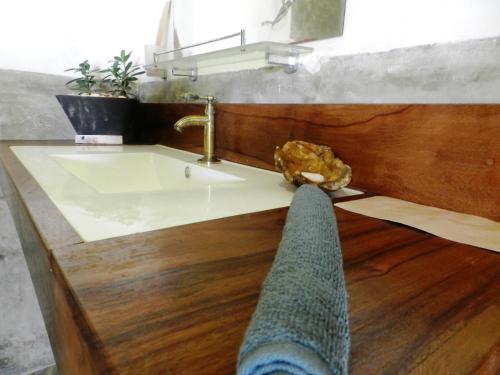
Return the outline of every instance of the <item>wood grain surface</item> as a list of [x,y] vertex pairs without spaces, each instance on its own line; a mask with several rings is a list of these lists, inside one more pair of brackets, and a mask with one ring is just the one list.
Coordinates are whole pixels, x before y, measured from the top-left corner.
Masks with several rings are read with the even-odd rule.
[[[270,268],[281,237],[287,209],[278,209],[87,243],[79,243],[46,249],[50,255],[50,272],[56,285],[54,311],[61,335],[54,348],[61,374],[234,374],[238,349],[258,299],[260,286]],[[500,254],[448,241],[405,226],[366,217],[336,208],[345,267],[352,341],[350,364],[351,374],[496,374],[499,367],[500,327]],[[36,228],[40,228],[41,212],[44,202],[28,200],[24,202],[30,210]],[[27,183],[21,174],[11,173],[13,185],[18,189]],[[61,216],[55,216],[52,231],[57,232],[63,227]],[[36,184],[31,187],[40,200],[48,199]],[[10,172],[17,168],[10,158],[3,158]]]
[[[82,310],[77,307],[72,293],[54,260],[52,250],[45,245],[58,243],[54,241],[43,241],[22,197],[4,168],[0,163],[0,177],[1,186],[15,223],[27,265],[31,275],[38,302],[60,374],[91,374],[110,373],[103,359],[104,353],[95,335],[86,334],[91,330],[86,319],[82,318]],[[39,219],[49,205],[48,199],[37,185],[29,183],[30,178],[21,178],[19,185],[26,195],[26,187],[31,186],[30,193],[27,197],[28,204],[33,204],[31,211],[34,217]],[[45,216],[43,225],[38,225],[50,239],[65,238],[71,238],[64,231],[68,224],[62,221],[62,216]],[[20,166],[16,163],[9,166],[10,171],[14,171]],[[14,173],[15,179],[20,176],[27,177],[21,173]],[[44,213],[51,215],[50,210]],[[81,242],[79,237],[75,243]],[[53,226],[46,225],[51,222]]]
[[[299,105],[295,104],[216,104],[216,152],[226,159],[246,164],[273,169],[273,149],[289,140],[297,139],[331,146],[334,151],[353,168],[352,185],[365,190],[414,202],[477,215],[500,221],[500,196],[498,188],[500,184],[500,105],[346,105],[324,104]],[[158,143],[201,152],[202,138],[202,128],[187,129],[181,134],[172,130],[172,124],[184,115],[202,113],[203,106],[188,104],[142,104],[139,113],[137,138],[139,142]]]
[[[279,243],[287,209],[270,211],[207,222],[54,250],[54,256],[95,333],[103,343],[109,367],[121,374],[234,374],[239,345],[258,298],[260,285],[269,269]],[[351,374],[472,374],[491,360],[492,352],[500,343],[500,256],[495,253],[455,243],[406,227],[336,209],[344,258],[352,339]]]
[[51,249],[51,248],[83,242],[82,240],[70,224],[66,221],[61,213],[58,209],[47,196],[33,177],[9,148],[10,145],[41,145],[45,144],[58,145],[65,145],[72,144],[65,141],[61,142],[54,141],[50,142],[46,142],[38,141],[34,142],[16,141],[4,141],[0,143],[0,160],[9,176],[15,181],[16,189],[22,199],[21,204],[27,209],[29,216],[31,216],[45,248]]

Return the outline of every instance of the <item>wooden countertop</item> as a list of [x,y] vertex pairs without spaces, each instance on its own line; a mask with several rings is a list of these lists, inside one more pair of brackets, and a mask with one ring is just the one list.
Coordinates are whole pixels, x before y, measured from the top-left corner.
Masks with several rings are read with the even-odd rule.
[[[93,348],[88,354],[77,340],[63,349],[84,361],[100,362],[100,372],[123,374],[234,374],[239,345],[258,298],[260,285],[269,269],[280,240],[287,209],[279,209],[88,243],[77,241],[58,215],[48,219],[54,226],[39,222],[43,210],[51,213],[50,202],[18,163],[3,142],[0,155],[7,171],[43,238],[52,261],[52,271],[72,314],[84,342]],[[339,226],[349,301],[352,347],[350,362],[350,374],[500,374],[500,254],[456,243],[404,226],[366,217],[335,208]]]

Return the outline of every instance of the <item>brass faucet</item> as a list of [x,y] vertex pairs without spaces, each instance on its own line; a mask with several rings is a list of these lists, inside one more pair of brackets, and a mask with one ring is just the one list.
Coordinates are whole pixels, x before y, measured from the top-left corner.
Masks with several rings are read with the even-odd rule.
[[185,128],[191,126],[204,126],[204,156],[197,162],[209,165],[215,163],[220,163],[220,161],[214,154],[214,137],[215,133],[214,124],[214,116],[215,112],[213,104],[216,98],[212,96],[208,96],[200,97],[196,95],[186,94],[182,96],[186,99],[191,99],[195,100],[202,99],[207,101],[207,104],[205,108],[205,116],[195,115],[185,116],[177,121],[174,125],[174,130],[181,132]]

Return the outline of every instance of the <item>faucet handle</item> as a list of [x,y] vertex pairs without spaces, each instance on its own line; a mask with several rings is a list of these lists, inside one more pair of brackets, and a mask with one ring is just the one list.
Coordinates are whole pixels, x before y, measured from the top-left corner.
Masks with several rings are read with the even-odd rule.
[[209,103],[215,102],[217,100],[216,97],[212,96],[203,96],[199,98],[205,100]]
[[216,98],[213,96],[200,96],[196,94],[190,93],[185,93],[181,95],[182,96],[180,97],[186,101],[194,101],[202,99],[200,100],[205,100],[210,103],[216,101]]
[[186,101],[191,100],[197,100],[201,98],[196,94],[191,93],[187,92],[180,96],[180,98]]

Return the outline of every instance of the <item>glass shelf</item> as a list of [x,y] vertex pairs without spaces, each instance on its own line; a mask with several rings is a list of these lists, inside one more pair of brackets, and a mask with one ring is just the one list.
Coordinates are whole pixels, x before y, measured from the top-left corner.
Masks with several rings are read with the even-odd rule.
[[155,63],[144,66],[148,76],[157,76],[165,78],[170,74],[174,76],[188,76],[195,81],[199,71],[205,68],[211,68],[226,65],[240,64],[255,61],[264,61],[266,65],[278,65],[283,67],[287,73],[294,73],[297,69],[300,56],[312,52],[313,48],[309,47],[272,42],[259,42],[250,44],[189,56],[168,60],[159,60]]

